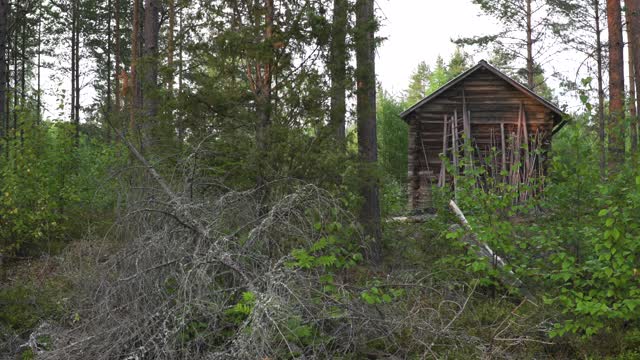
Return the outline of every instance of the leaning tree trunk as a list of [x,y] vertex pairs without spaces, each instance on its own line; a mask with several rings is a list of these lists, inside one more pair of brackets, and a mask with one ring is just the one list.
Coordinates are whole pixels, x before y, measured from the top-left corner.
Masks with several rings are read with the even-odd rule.
[[610,92],[609,115],[610,116],[608,129],[609,141],[609,164],[610,176],[617,175],[624,160],[625,139],[623,126],[625,113],[624,112],[624,79],[623,42],[620,0],[607,0],[607,15],[609,39],[609,86]]
[[346,76],[347,54],[346,40],[348,20],[348,0],[334,0],[333,21],[331,32],[330,59],[329,67],[331,78],[331,103],[330,124],[338,141],[344,145],[346,134],[345,126],[346,108]]
[[356,0],[356,30],[355,43],[357,67],[356,71],[357,97],[357,127],[359,155],[361,164],[360,171],[361,191],[363,202],[360,212],[360,221],[364,228],[365,234],[372,240],[370,258],[373,263],[380,264],[382,260],[381,230],[379,192],[375,168],[377,163],[376,107],[375,46],[375,31],[374,0]]

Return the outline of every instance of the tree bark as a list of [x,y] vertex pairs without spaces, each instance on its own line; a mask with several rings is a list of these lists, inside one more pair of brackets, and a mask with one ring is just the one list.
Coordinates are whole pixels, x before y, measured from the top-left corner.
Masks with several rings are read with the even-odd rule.
[[75,39],[76,42],[75,47],[75,92],[75,108],[76,140],[76,146],[79,146],[80,136],[80,68],[80,46],[81,28],[79,15],[80,13],[80,5],[79,0],[74,0],[75,6],[74,14],[75,20],[75,30],[76,34]]
[[360,212],[360,221],[363,226],[365,234],[372,240],[370,254],[370,260],[375,264],[380,264],[382,260],[382,241],[378,182],[375,169],[377,162],[376,106],[375,47],[375,25],[374,0],[356,0],[356,27],[355,46],[356,52],[357,118],[358,145],[360,161],[361,192],[363,203]]
[[527,85],[529,89],[534,90],[535,86],[534,62],[533,57],[533,38],[532,17],[532,13],[531,0],[526,0],[526,9],[527,27],[526,31],[527,35]]
[[[107,97],[106,111],[105,116],[107,123],[110,123],[112,118],[112,82],[111,73],[112,69],[111,65],[112,47],[112,29],[111,25],[112,15],[112,0],[108,0],[107,13],[108,13],[107,20],[107,52],[106,69],[107,91],[106,95]],[[111,143],[111,128],[106,125],[107,137],[107,141]]]
[[156,116],[158,112],[158,57],[158,43],[160,24],[159,25],[160,5],[158,0],[145,0],[145,11],[143,31],[144,31],[144,72],[143,101],[145,114],[148,118],[152,118]]
[[[264,163],[267,157],[270,146],[270,137],[269,133],[271,125],[272,99],[272,79],[273,57],[270,53],[262,63],[259,59],[256,63],[256,68],[255,72],[249,71],[253,78],[253,87],[256,100],[256,109],[258,122],[256,136],[258,156],[258,171],[257,186],[263,189],[264,193],[267,194],[266,183],[266,177]],[[265,0],[265,20],[264,41],[270,43],[273,33],[273,21],[274,13],[273,0]]]
[[[115,70],[114,76],[115,98],[115,110],[118,114],[118,121],[120,121],[121,99],[120,79],[121,63],[121,55],[120,32],[120,0],[114,0],[114,16],[115,20],[114,29],[114,44],[115,48],[114,52]],[[122,131],[121,123],[117,125],[115,131]],[[119,139],[116,135],[116,140]]]
[[597,71],[598,93],[598,121],[599,127],[598,129],[600,153],[600,177],[603,181],[606,177],[606,134],[605,105],[605,97],[603,79],[603,46],[601,37],[602,33],[601,26],[601,15],[600,11],[601,5],[600,0],[595,0],[594,3],[595,23],[596,35],[596,53]]
[[167,44],[167,64],[169,68],[169,77],[167,83],[167,88],[171,96],[174,84],[174,71],[173,66],[174,66],[175,36],[175,26],[176,22],[175,17],[175,0],[168,0],[169,14],[169,24]]
[[620,0],[607,0],[607,15],[609,39],[609,87],[610,91],[609,114],[610,116],[608,129],[609,141],[609,175],[612,176],[617,174],[624,160],[625,141],[623,124],[625,115],[624,108],[624,82],[623,41],[622,30],[621,9]]
[[330,124],[335,132],[335,136],[341,144],[345,143],[346,132],[345,128],[346,106],[346,76],[347,54],[346,40],[348,20],[348,0],[334,0],[333,21],[331,32],[330,59],[329,68],[331,76],[331,103]]
[[7,78],[7,69],[8,65],[7,60],[8,23],[9,4],[8,0],[0,0],[0,137],[6,140],[8,135],[9,121],[7,112],[8,108],[7,99],[7,87],[8,83]]
[[640,26],[640,0],[626,0],[625,4],[627,9],[627,15],[628,27],[630,31],[629,42],[630,55],[633,66],[634,74],[634,82],[630,83],[630,87],[634,84],[636,88],[635,95],[636,96],[630,100],[636,102],[636,116],[632,124],[632,131],[635,130],[632,134],[632,149],[634,157],[638,155],[638,134],[637,130],[640,121],[637,113],[640,108]]
[[76,35],[76,25],[75,20],[76,4],[76,0],[71,0],[71,15],[70,13],[71,20],[71,94],[70,92],[71,100],[71,123],[75,125],[75,87],[75,73],[76,65],[75,67],[76,59],[76,54],[75,49],[76,43],[75,39]]
[[[634,50],[631,39],[632,38],[631,29],[631,16],[627,5],[625,13],[626,22],[626,26],[628,57],[627,66],[628,64],[628,75],[629,97],[629,111],[631,120],[629,125],[631,142],[631,151],[634,155],[637,151],[638,146],[637,117],[636,104],[635,71],[633,63],[634,54]],[[627,0],[625,4],[631,1]]]
[[[41,74],[42,64],[41,60],[42,48],[42,15],[42,1],[40,1],[38,11],[39,15],[38,20],[38,35],[37,66],[37,119],[38,125],[42,120],[42,102]],[[0,109],[0,115],[2,112]]]
[[136,133],[136,119],[137,113],[140,109],[142,104],[141,93],[138,84],[138,77],[137,70],[139,54],[140,36],[140,16],[139,12],[141,3],[139,2],[142,0],[133,0],[133,13],[132,11],[133,20],[131,54],[130,86],[131,91],[130,114],[130,118],[129,129],[132,135]]

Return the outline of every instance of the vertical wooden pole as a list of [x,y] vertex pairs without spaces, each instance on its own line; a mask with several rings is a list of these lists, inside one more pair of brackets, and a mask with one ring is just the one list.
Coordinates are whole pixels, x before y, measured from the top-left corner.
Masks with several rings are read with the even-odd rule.
[[[447,147],[448,143],[447,139],[448,135],[448,126],[447,115],[444,115],[443,132],[443,149],[442,156],[445,157],[447,156]],[[443,187],[445,185],[446,181],[445,176],[446,178],[446,171],[445,164],[444,160],[441,159],[441,166],[439,180],[438,185],[439,187]]]
[[463,124],[464,132],[466,139],[466,141],[470,141],[471,137],[470,120],[470,113],[467,108],[466,99],[465,93],[463,88],[462,92],[463,110]]
[[527,125],[526,115],[525,108],[523,104],[521,104],[521,118],[523,131],[523,135],[525,156],[525,169],[524,173],[526,174],[528,173],[531,166],[530,158],[529,143],[529,139]]
[[458,119],[457,110],[458,109],[454,110],[454,115],[452,123],[453,151],[452,151],[454,170],[453,178],[454,190],[454,197],[457,201],[457,178],[459,173],[458,162]]
[[[506,148],[505,129],[504,122],[500,122],[501,134],[501,150],[502,160],[501,169],[503,174],[505,174],[507,169],[506,158]],[[501,175],[503,176],[503,181],[505,176],[507,175]]]
[[514,145],[514,153],[515,157],[514,162],[512,165],[513,169],[513,184],[515,185],[519,183],[520,175],[520,170],[522,166],[521,161],[521,143],[522,123],[521,119],[522,113],[522,104],[520,104],[519,115],[518,113],[517,130]]
[[464,143],[464,148],[463,150],[465,155],[466,161],[465,169],[471,169],[472,167],[473,152],[471,148],[472,146],[471,139],[470,118],[469,113],[467,108],[465,92],[463,87],[462,91],[462,95],[463,115],[462,113],[463,121]]

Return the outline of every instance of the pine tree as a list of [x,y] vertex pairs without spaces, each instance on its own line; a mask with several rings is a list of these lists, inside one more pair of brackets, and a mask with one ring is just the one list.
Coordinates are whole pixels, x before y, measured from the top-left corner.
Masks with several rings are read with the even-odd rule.
[[357,126],[359,155],[361,163],[361,191],[363,202],[360,212],[360,220],[364,228],[365,234],[372,240],[370,257],[373,264],[380,264],[382,260],[382,239],[380,217],[380,206],[378,182],[375,173],[377,161],[376,108],[375,50],[375,33],[376,25],[373,0],[356,0],[356,28],[355,43],[357,67],[356,71],[357,97]]
[[620,166],[624,161],[625,140],[623,126],[625,113],[624,110],[624,80],[623,41],[622,30],[621,9],[620,0],[607,0],[607,15],[609,39],[609,89],[610,93],[608,134],[609,140],[609,162],[608,167],[611,175],[617,174]]
[[331,31],[329,67],[331,78],[331,104],[330,123],[334,130],[337,138],[339,142],[344,143],[345,139],[346,107],[346,91],[348,51],[346,42],[349,10],[349,0],[334,0],[333,18],[333,22],[331,26]]

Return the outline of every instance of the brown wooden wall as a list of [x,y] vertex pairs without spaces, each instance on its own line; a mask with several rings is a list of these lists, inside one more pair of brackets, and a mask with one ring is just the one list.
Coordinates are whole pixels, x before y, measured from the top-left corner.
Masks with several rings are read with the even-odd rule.
[[556,114],[534,97],[523,92],[489,71],[480,68],[461,81],[410,114],[406,118],[409,125],[409,194],[411,207],[415,209],[430,206],[431,185],[437,184],[441,166],[440,155],[443,149],[443,124],[445,116],[452,116],[456,111],[462,125],[463,103],[463,93],[467,109],[470,114],[470,122],[472,145],[483,153],[488,152],[492,142],[492,130],[494,137],[493,143],[500,151],[500,141],[496,145],[495,136],[500,138],[501,124],[503,122],[507,134],[516,131],[521,104],[526,115],[527,130],[531,137],[538,131],[544,135],[543,139],[544,147],[549,151],[552,131]]

